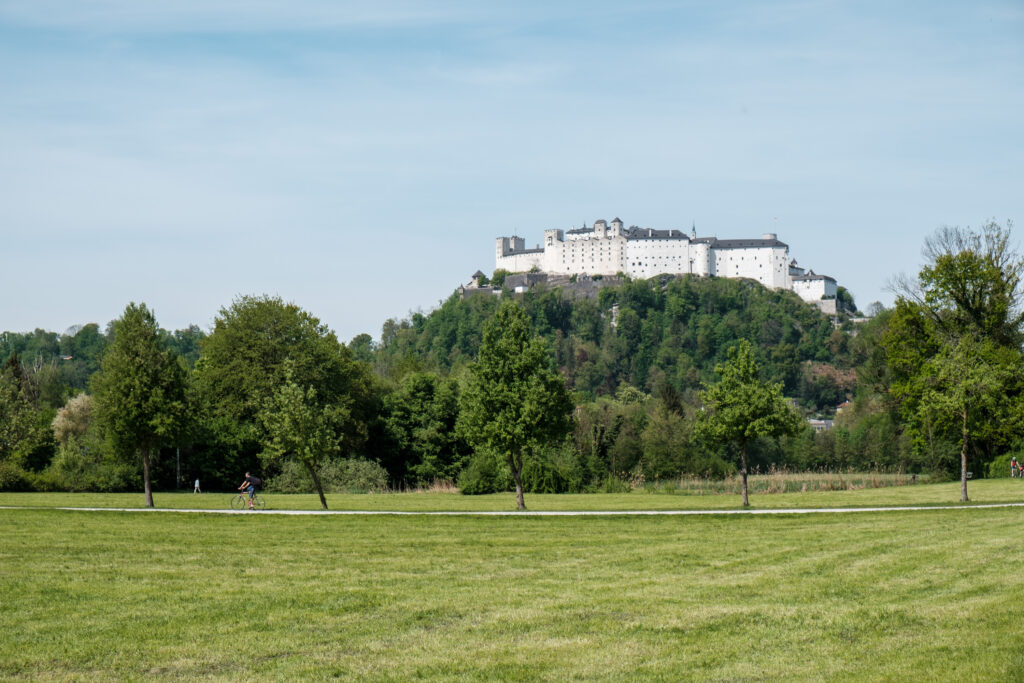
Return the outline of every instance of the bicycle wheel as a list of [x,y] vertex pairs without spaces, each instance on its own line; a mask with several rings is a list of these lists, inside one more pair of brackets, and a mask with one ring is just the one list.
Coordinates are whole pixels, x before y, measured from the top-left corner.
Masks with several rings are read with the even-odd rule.
[[230,503],[230,507],[234,510],[239,510],[248,506],[243,495],[236,495],[231,498]]
[[258,510],[262,510],[265,509],[265,502],[263,498],[259,496],[255,496],[253,500],[254,508]]

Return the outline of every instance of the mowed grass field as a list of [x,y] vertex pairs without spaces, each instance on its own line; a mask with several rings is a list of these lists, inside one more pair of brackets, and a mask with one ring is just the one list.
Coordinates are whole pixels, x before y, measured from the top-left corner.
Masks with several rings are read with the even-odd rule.
[[[764,680],[1024,680],[1022,571],[1024,508],[1005,508],[783,516],[667,517],[633,516],[590,517],[382,516],[298,517],[264,515],[138,514],[27,509],[0,510],[0,678],[79,680],[162,678],[216,679],[525,680]],[[537,508],[546,498],[527,496]],[[177,498],[163,494],[157,505]],[[973,488],[984,499],[987,486]]]

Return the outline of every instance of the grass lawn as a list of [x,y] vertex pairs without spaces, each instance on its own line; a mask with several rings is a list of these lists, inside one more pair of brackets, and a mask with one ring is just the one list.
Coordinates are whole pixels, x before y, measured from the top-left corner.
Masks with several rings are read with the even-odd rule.
[[[1017,646],[1024,611],[1018,591],[1024,511],[1014,508],[772,517],[323,517],[153,515],[47,510],[0,510],[0,679],[210,678],[295,680],[337,677],[370,679],[561,680],[571,679],[1022,680],[1024,657]],[[534,495],[534,507],[557,500]],[[162,494],[159,505],[179,498]]]
[[[752,507],[758,509],[805,507],[863,507],[917,505],[958,505],[960,498],[959,482],[938,483],[838,491],[817,491],[750,495]],[[612,510],[740,509],[742,504],[738,494],[699,495],[683,490],[656,491],[636,490],[625,494],[525,494],[527,508],[533,510]],[[450,493],[416,493],[350,494],[327,494],[328,504],[331,510],[464,511],[506,511],[515,509],[514,493],[473,496]],[[0,493],[0,506],[39,507],[144,507],[144,499],[141,493],[113,494],[75,493]],[[972,480],[967,486],[972,503],[1024,502],[1024,479],[1007,479]],[[156,507],[180,509],[185,508],[227,509],[231,493],[156,492],[154,498]],[[319,498],[314,494],[271,494],[263,494],[269,509],[320,510]]]

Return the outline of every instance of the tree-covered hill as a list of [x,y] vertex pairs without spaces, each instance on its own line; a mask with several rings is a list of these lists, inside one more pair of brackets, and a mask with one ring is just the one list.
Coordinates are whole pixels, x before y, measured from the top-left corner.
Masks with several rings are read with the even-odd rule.
[[[766,379],[783,383],[785,393],[810,410],[828,412],[852,393],[855,375],[851,370],[851,325],[838,329],[832,320],[791,292],[769,290],[754,281],[686,276],[665,276],[648,280],[621,279],[599,290],[597,298],[577,297],[571,287],[538,286],[518,296],[506,290],[502,296],[516,296],[526,309],[537,333],[546,338],[571,389],[585,398],[613,395],[623,383],[654,394],[667,385],[679,392],[697,390],[702,382],[713,380],[715,365],[723,361],[728,348],[739,339],[751,340],[758,364],[764,369]],[[374,363],[380,372],[397,380],[412,370],[451,372],[477,356],[483,323],[496,311],[499,297],[471,290],[454,293],[430,314],[415,313],[407,320],[385,322],[380,343],[374,346],[367,335],[353,340],[353,351]]]

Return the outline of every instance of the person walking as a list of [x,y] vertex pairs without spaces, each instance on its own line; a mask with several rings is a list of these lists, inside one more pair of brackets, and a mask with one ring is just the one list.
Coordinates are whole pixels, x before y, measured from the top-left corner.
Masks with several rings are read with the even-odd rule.
[[194,494],[196,494],[201,493],[200,485],[200,481],[198,477],[197,477],[194,482]]
[[1017,478],[1021,476],[1021,468],[1015,456],[1012,456],[1010,464],[1011,468],[1011,478]]

